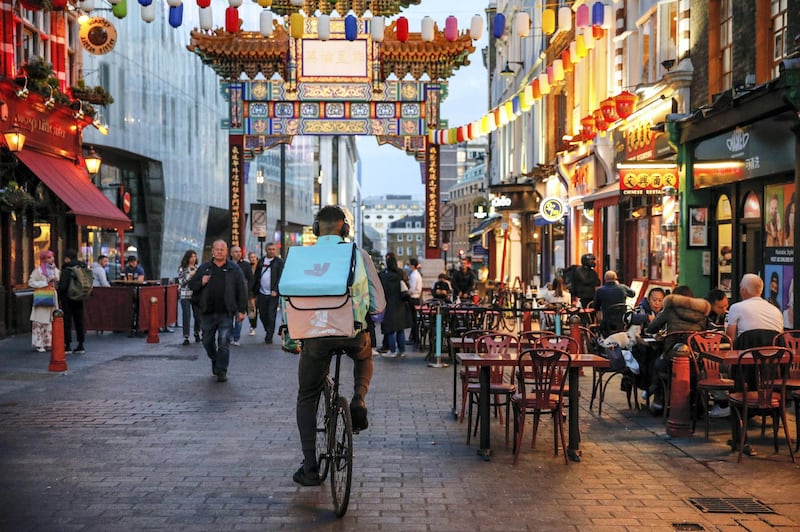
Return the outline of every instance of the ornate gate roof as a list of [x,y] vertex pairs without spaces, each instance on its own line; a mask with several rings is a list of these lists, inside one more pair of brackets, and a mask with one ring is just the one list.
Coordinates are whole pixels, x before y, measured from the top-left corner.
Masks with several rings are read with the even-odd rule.
[[277,14],[284,15],[296,12],[302,9],[307,13],[314,13],[318,10],[325,14],[330,14],[334,7],[342,17],[351,9],[361,18],[368,7],[374,16],[393,16],[412,5],[419,5],[422,0],[322,0],[305,0],[302,7],[292,6],[290,0],[273,0],[271,10]]

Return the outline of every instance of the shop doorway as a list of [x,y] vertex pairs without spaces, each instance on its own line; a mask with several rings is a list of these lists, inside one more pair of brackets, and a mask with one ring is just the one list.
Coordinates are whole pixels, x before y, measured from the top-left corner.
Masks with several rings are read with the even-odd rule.
[[739,278],[743,273],[755,273],[763,278],[763,232],[760,220],[753,221],[747,220],[740,225],[740,238],[738,244],[739,248],[737,253]]

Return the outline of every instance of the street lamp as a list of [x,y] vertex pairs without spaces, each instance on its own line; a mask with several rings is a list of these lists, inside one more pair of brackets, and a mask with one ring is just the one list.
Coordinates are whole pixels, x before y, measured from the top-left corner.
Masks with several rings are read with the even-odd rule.
[[102,160],[101,159],[92,146],[89,150],[88,154],[84,158],[86,167],[89,174],[94,175],[98,173],[101,165]]
[[258,169],[256,174],[257,194],[257,201],[260,203],[265,203],[263,187],[264,187],[265,180],[262,169]]
[[26,136],[19,128],[18,124],[15,120],[11,130],[3,133],[6,145],[9,151],[15,153],[22,151],[26,140]]

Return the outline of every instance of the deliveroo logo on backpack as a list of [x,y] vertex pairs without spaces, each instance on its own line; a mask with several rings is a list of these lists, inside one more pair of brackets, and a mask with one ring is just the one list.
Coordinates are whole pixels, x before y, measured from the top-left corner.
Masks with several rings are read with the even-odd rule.
[[321,277],[326,274],[330,267],[330,263],[326,263],[322,264],[315,264],[313,269],[308,270],[304,270],[304,274],[308,276],[312,276]]

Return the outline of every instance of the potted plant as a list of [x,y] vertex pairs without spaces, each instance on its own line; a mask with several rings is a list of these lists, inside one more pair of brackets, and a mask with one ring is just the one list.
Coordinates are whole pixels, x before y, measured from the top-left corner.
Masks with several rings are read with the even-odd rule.
[[114,102],[113,97],[101,86],[90,87],[86,86],[85,82],[81,78],[76,85],[70,88],[73,96],[75,98],[94,105],[108,105]]
[[37,203],[34,197],[18,185],[17,181],[11,180],[6,187],[0,190],[0,203],[13,211],[22,210],[30,206],[33,206]]

